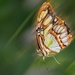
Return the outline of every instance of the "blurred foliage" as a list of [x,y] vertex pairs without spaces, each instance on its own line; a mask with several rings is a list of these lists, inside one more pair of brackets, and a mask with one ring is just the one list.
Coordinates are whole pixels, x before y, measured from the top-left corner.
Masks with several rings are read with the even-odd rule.
[[[35,36],[35,32],[34,28],[36,24],[36,17],[38,10],[43,2],[47,1],[45,0],[0,0],[0,75],[47,75],[46,67],[44,63],[43,62],[42,57],[37,57],[36,50],[35,40],[33,40]],[[58,58],[56,59],[62,64],[58,65],[52,57],[50,58],[46,58],[46,63],[48,67],[50,75],[75,75],[75,40],[73,40],[71,44],[66,48],[54,57]],[[52,5],[57,15],[66,21],[68,25],[71,29],[72,34],[73,32],[73,36],[74,38],[75,22],[75,1],[73,0],[46,0],[49,1]],[[32,33],[33,31],[34,33]]]

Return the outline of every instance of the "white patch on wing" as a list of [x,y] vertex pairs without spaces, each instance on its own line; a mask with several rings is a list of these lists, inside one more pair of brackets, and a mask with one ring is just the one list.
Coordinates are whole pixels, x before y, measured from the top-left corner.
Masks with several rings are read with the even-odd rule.
[[55,18],[54,21],[55,23],[57,20],[57,18]]
[[45,36],[45,40],[44,44],[51,50],[58,53],[60,52],[61,48],[58,43],[54,36],[52,34],[48,34]]
[[67,36],[63,38],[62,41],[63,43],[67,41],[68,41],[69,37]]
[[51,28],[52,28],[52,24],[50,24],[44,31],[44,36],[46,36],[46,35]]
[[57,25],[56,30],[55,28],[55,32],[59,32],[58,31],[60,27],[60,25]]
[[63,33],[60,35],[60,37],[61,39],[67,36],[67,31]]
[[52,20],[52,16],[49,15],[45,20],[43,23],[43,25],[45,25],[49,24]]
[[42,11],[39,18],[37,18],[38,23],[39,22],[44,18],[45,18],[46,14],[47,16],[48,10],[44,11]]
[[69,45],[68,41],[63,44],[67,46]]
[[63,26],[59,25],[62,27],[59,28],[58,33],[60,33],[63,28]]

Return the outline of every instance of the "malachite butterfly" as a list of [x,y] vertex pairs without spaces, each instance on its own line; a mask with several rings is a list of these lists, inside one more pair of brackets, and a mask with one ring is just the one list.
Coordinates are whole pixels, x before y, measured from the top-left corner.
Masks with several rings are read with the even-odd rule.
[[49,57],[51,55],[59,53],[63,48],[65,48],[71,43],[72,39],[73,39],[71,34],[70,33],[69,29],[65,22],[60,18],[57,16],[56,15],[53,9],[52,8],[51,4],[48,2],[44,2],[40,9],[38,13],[37,19],[36,32],[36,36],[38,47],[38,48],[37,52],[44,57]]

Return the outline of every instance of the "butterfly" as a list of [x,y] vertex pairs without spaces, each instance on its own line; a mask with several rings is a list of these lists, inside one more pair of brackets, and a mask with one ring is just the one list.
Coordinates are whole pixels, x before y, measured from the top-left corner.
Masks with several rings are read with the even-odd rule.
[[51,4],[48,2],[44,2],[41,7],[38,13],[37,19],[36,32],[36,38],[38,46],[38,50],[37,51],[39,55],[45,57],[49,57],[51,55],[57,54],[58,53],[63,49],[67,47],[71,42],[73,39],[71,33],[70,35],[70,30],[64,21],[65,20],[63,20],[57,16],[56,15],[53,9],[52,8]]

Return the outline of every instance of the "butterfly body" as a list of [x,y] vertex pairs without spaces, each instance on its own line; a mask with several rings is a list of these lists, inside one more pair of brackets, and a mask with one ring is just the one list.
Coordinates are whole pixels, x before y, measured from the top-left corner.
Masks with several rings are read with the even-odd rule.
[[44,56],[47,57],[51,54],[55,54],[60,52],[61,50],[69,45],[72,40],[72,36],[69,31],[68,27],[66,26],[65,22],[55,15],[57,14],[54,13],[54,9],[53,11],[51,4],[50,6],[50,3],[45,2],[41,7],[38,13],[37,21],[36,32],[36,37],[38,46],[38,50],[37,51],[39,54]]

